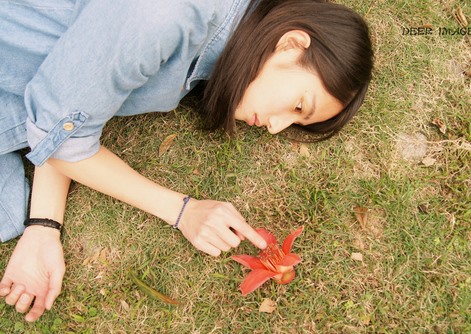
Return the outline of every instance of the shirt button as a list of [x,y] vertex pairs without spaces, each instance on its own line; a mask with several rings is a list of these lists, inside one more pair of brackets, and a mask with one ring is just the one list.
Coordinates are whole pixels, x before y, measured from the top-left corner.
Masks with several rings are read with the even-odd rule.
[[70,131],[74,129],[74,124],[71,122],[67,122],[63,124],[63,129],[67,131]]

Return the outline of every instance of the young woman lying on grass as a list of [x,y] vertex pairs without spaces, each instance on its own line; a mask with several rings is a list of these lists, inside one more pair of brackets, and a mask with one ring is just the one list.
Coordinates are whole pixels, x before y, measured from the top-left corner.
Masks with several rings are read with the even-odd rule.
[[[294,124],[327,138],[339,131],[357,112],[365,96],[372,72],[372,50],[367,26],[360,16],[343,6],[322,1],[304,0],[201,0],[155,1],[93,0],[62,1],[61,0],[0,1],[0,156],[1,176],[0,237],[3,242],[22,234],[8,264],[0,284],[0,295],[29,321],[35,321],[51,306],[60,292],[65,269],[60,234],[70,180],[74,180],[152,214],[178,229],[197,249],[214,256],[237,246],[245,238],[263,250],[265,242],[245,220],[232,204],[211,200],[197,200],[161,186],[139,174],[99,143],[102,128],[111,117],[173,110],[179,102],[199,81],[208,80],[202,103],[202,118],[209,129],[221,128],[230,133],[234,132],[237,121],[265,128],[273,135]],[[28,215],[29,190],[19,150],[30,147],[26,157],[36,166]]]

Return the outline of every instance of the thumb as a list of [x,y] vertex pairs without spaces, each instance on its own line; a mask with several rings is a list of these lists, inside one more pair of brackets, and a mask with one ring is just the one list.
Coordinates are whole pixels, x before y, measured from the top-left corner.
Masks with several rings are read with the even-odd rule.
[[61,291],[62,282],[63,278],[64,272],[57,270],[53,272],[52,273],[50,277],[49,286],[49,288],[46,297],[45,306],[48,311],[52,308],[54,302],[59,295]]

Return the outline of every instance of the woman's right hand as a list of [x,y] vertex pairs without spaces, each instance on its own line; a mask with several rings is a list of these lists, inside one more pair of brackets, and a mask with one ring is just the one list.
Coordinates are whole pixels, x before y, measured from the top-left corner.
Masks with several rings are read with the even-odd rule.
[[244,219],[231,203],[208,200],[201,200],[191,199],[187,204],[178,226],[184,236],[199,250],[213,256],[219,256],[222,251],[227,251],[238,246],[243,239],[247,239],[260,249],[266,248],[266,242]]
[[18,242],[14,251],[10,259],[3,277],[0,283],[0,297],[5,297],[6,303],[15,307],[18,312],[25,313],[29,310],[25,318],[28,322],[36,321],[44,312],[52,307],[53,303],[61,291],[62,281],[65,271],[65,266],[62,245],[60,241],[60,235],[59,231],[49,228],[40,226],[31,226],[26,228],[24,233]]

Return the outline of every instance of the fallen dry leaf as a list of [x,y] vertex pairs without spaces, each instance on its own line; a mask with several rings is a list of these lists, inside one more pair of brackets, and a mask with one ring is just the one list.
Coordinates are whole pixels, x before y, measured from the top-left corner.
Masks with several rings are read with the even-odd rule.
[[172,134],[168,136],[167,136],[162,142],[159,148],[159,157],[161,157],[164,153],[168,151],[177,135],[178,134]]
[[300,147],[300,155],[304,157],[309,158],[310,156],[310,152],[308,146],[304,144],[301,144]]
[[427,157],[423,159],[422,162],[425,165],[423,166],[429,167],[434,165],[436,161],[436,159],[429,157]]
[[267,313],[271,313],[275,310],[277,306],[276,302],[275,302],[270,299],[266,298],[267,299],[264,299],[260,306],[259,311],[260,312]]
[[159,292],[137,277],[133,272],[129,271],[129,275],[134,283],[138,286],[138,288],[148,296],[156,300],[160,300],[168,304],[177,305],[181,303]]
[[120,301],[122,309],[126,312],[129,312],[130,308],[129,304],[126,301],[122,300],[121,299],[121,303]]
[[86,258],[84,260],[82,264],[85,265],[93,264],[97,262],[99,258],[100,259],[106,259],[106,248],[97,248],[94,254],[93,255]]
[[351,259],[355,261],[363,261],[363,257],[362,253],[359,253],[355,252],[351,254]]
[[355,206],[353,210],[354,210],[356,217],[362,228],[362,229],[366,229],[367,228],[368,216],[368,209],[364,207],[359,206]]
[[96,277],[93,279],[98,280],[102,280],[104,276],[104,271],[100,271]]
[[432,124],[433,124],[438,127],[439,131],[443,134],[445,134],[447,129],[445,124],[442,119],[436,118],[432,120]]
[[421,205],[417,205],[419,206],[417,207],[420,212],[426,214],[428,213],[429,209],[429,205],[427,204],[419,204]]
[[102,261],[106,261],[107,255],[108,255],[108,251],[107,248],[105,248],[101,250],[99,254],[99,257],[98,258]]
[[360,250],[364,250],[366,249],[366,245],[365,244],[361,238],[361,237],[358,236],[353,242],[352,245],[356,248]]
[[453,14],[455,18],[461,27],[464,28],[468,26],[468,22],[460,6],[458,6],[458,8],[453,10]]
[[370,315],[366,315],[362,317],[362,321],[364,325],[368,326],[370,324],[371,320],[371,316]]

